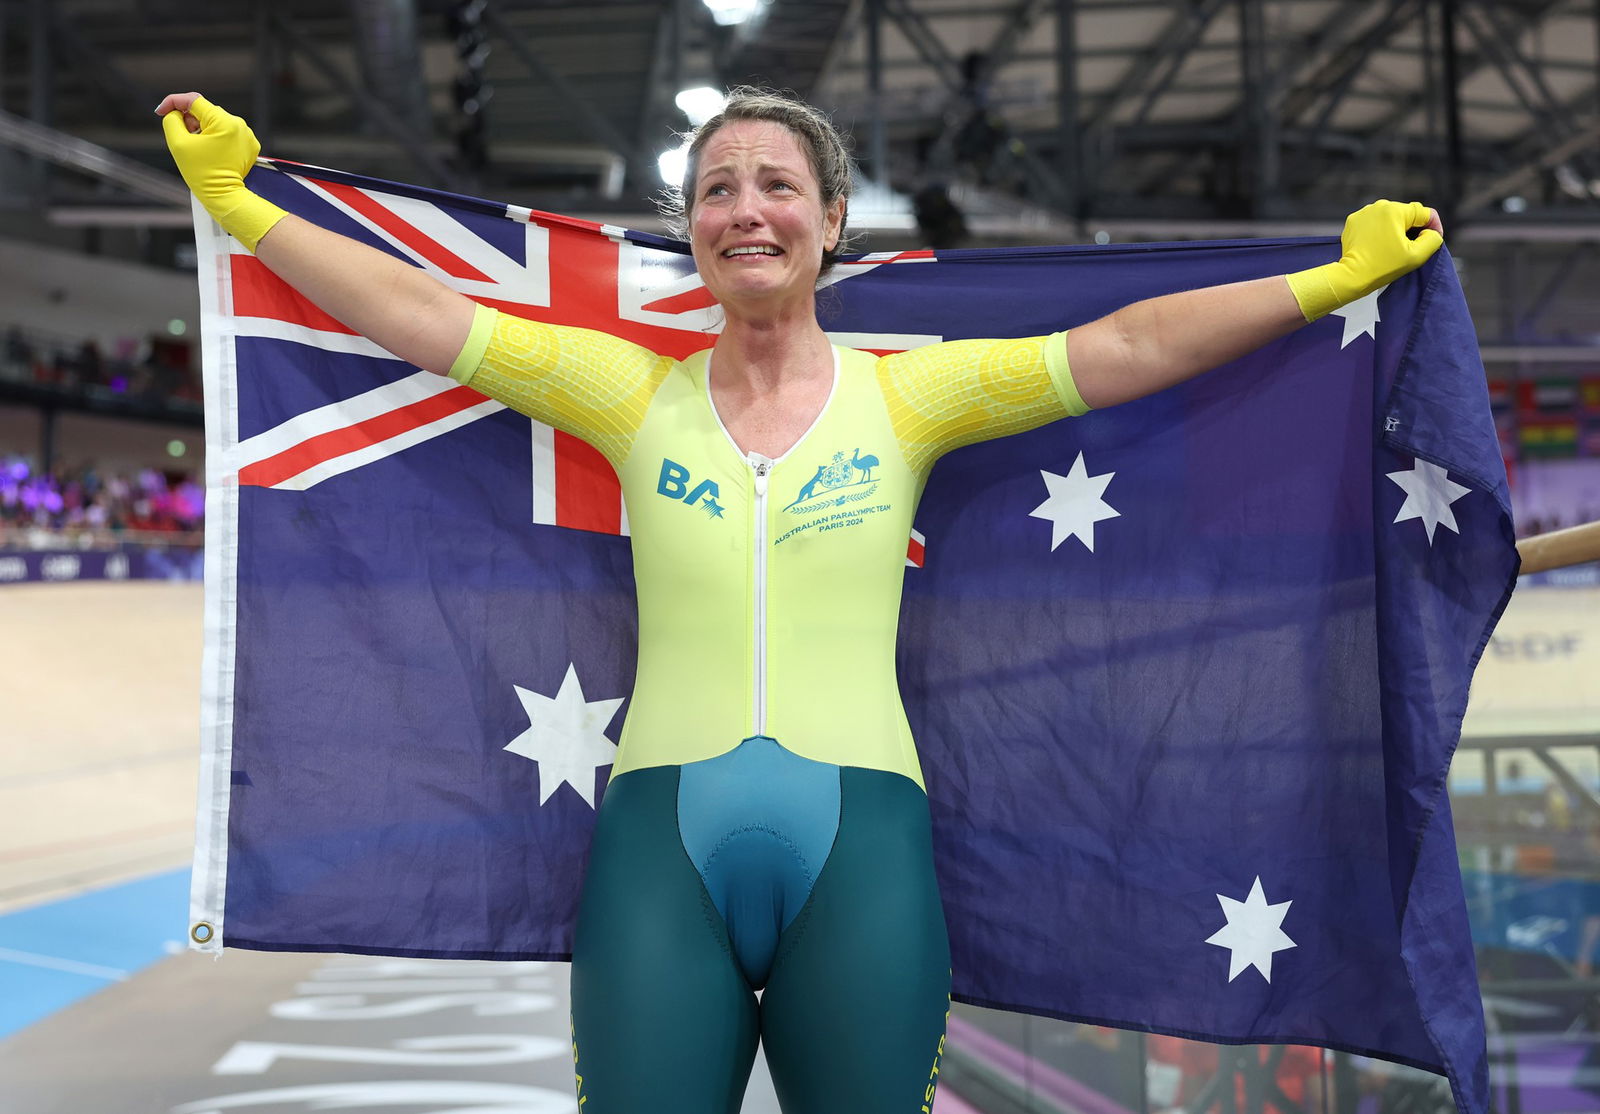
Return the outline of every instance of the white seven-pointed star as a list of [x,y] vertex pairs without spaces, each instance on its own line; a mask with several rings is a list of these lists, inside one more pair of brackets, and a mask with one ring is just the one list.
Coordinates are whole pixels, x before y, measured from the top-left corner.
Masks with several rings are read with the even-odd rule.
[[593,809],[595,805],[595,769],[614,762],[616,746],[603,732],[624,698],[586,702],[574,666],[570,664],[554,699],[518,686],[513,686],[528,716],[531,725],[503,749],[534,760],[539,766],[540,804],[544,804],[563,782],[571,785]]
[[1272,953],[1297,946],[1279,927],[1292,902],[1269,905],[1265,900],[1260,879],[1257,875],[1247,899],[1243,902],[1218,894],[1227,925],[1207,939],[1207,943],[1230,949],[1230,967],[1228,979],[1230,983],[1248,966],[1254,966],[1270,984]]
[[1095,476],[1088,476],[1081,451],[1066,477],[1041,469],[1041,474],[1049,492],[1049,498],[1028,514],[1033,517],[1049,520],[1052,524],[1052,552],[1069,536],[1076,536],[1092,553],[1094,548],[1094,523],[1121,515],[1101,498],[1115,472],[1110,472]]
[[1341,349],[1347,346],[1357,337],[1364,334],[1375,338],[1377,323],[1381,318],[1378,305],[1378,297],[1387,289],[1386,285],[1363,297],[1331,311],[1332,315],[1338,316],[1344,319]]
[[1440,524],[1459,534],[1459,529],[1450,506],[1472,489],[1449,480],[1445,469],[1418,458],[1411,471],[1390,472],[1386,475],[1406,492],[1406,498],[1395,520],[1396,523],[1412,518],[1419,518],[1424,524],[1430,546],[1433,540],[1435,529]]

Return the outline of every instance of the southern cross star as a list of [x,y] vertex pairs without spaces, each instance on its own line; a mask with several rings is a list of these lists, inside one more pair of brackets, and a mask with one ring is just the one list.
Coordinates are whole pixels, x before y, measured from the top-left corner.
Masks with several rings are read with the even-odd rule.
[[572,786],[591,808],[595,807],[595,770],[614,761],[616,746],[603,732],[624,698],[588,702],[584,698],[574,665],[570,665],[554,698],[517,686],[513,686],[531,725],[503,749],[536,761],[542,806],[563,782]]
[[1103,501],[1102,496],[1115,473],[1110,472],[1095,476],[1088,476],[1083,456],[1080,452],[1066,477],[1041,469],[1041,474],[1050,496],[1028,515],[1052,522],[1052,552],[1069,536],[1076,536],[1092,553],[1094,548],[1094,524],[1099,521],[1120,516],[1119,512]]
[[1421,519],[1431,548],[1436,526],[1443,525],[1454,532],[1460,533],[1451,505],[1472,490],[1451,481],[1445,469],[1424,460],[1416,459],[1412,470],[1387,473],[1387,477],[1406,492],[1406,497],[1394,522],[1398,523],[1413,518]]
[[1340,346],[1342,350],[1364,333],[1375,339],[1377,324],[1381,319],[1378,303],[1379,296],[1387,289],[1387,285],[1361,298],[1331,311],[1331,315],[1341,317],[1343,321],[1343,333]]
[[1230,966],[1228,979],[1230,983],[1247,967],[1254,966],[1270,984],[1272,957],[1275,952],[1295,947],[1295,943],[1281,929],[1281,924],[1292,902],[1267,905],[1259,876],[1257,876],[1246,900],[1242,902],[1220,894],[1216,895],[1227,920],[1227,925],[1207,939],[1207,943],[1230,949]]

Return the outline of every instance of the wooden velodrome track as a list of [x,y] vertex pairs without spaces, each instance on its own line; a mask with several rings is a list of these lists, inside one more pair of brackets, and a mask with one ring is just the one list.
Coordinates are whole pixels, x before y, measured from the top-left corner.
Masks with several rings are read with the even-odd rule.
[[7,586],[0,595],[0,678],[4,693],[4,736],[0,748],[0,913],[102,884],[185,865],[193,835],[194,790],[198,755],[198,689],[201,649],[199,584],[110,583]]
[[[565,964],[488,964],[228,951],[218,960],[183,951],[197,766],[202,594],[198,584],[134,582],[0,586],[0,1114],[191,1114],[240,1109],[267,1114],[339,1109],[548,1114],[574,1111]],[[743,1110],[776,1114],[778,1107],[760,1057]],[[940,1114],[971,1110],[952,1097]]]

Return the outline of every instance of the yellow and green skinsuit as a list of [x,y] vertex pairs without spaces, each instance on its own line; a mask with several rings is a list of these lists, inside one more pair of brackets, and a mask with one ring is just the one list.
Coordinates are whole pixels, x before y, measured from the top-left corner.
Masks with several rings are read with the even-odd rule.
[[632,541],[639,612],[637,677],[612,776],[647,767],[685,764],[723,754],[751,736],[770,736],[794,753],[816,761],[899,773],[924,786],[894,673],[896,633],[906,551],[914,512],[933,462],[946,451],[1087,411],[1069,373],[1064,332],[1031,339],[951,341],[884,357],[836,346],[836,385],[812,427],[777,460],[740,452],[715,412],[708,385],[709,349],[680,362],[596,331],[531,322],[479,306],[470,337],[449,373],[458,381],[599,448],[620,476]]
[[912,516],[933,462],[949,448],[1030,428],[1085,408],[1069,377],[1064,334],[1026,340],[950,342],[884,358],[836,347],[833,391],[811,428],[778,460],[740,452],[716,414],[708,386],[710,352],[679,362],[598,332],[537,324],[482,309],[451,375],[489,396],[597,446],[620,474],[632,540],[640,622],[637,679],[611,776],[600,802],[575,928],[571,990],[577,1099],[584,1114],[737,1114],[759,1042],[785,1114],[925,1114],[933,1105],[948,1013],[951,955],[936,878],[929,804],[894,674],[897,620]]

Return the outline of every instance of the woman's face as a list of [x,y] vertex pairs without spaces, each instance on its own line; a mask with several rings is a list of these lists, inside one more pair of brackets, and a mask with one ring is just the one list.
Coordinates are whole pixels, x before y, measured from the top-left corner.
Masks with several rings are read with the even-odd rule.
[[690,237],[698,272],[715,298],[725,306],[760,308],[796,298],[811,299],[820,269],[822,250],[836,246],[844,210],[842,198],[825,210],[816,178],[800,138],[781,124],[763,121],[736,121],[719,128],[701,151],[691,210]]

